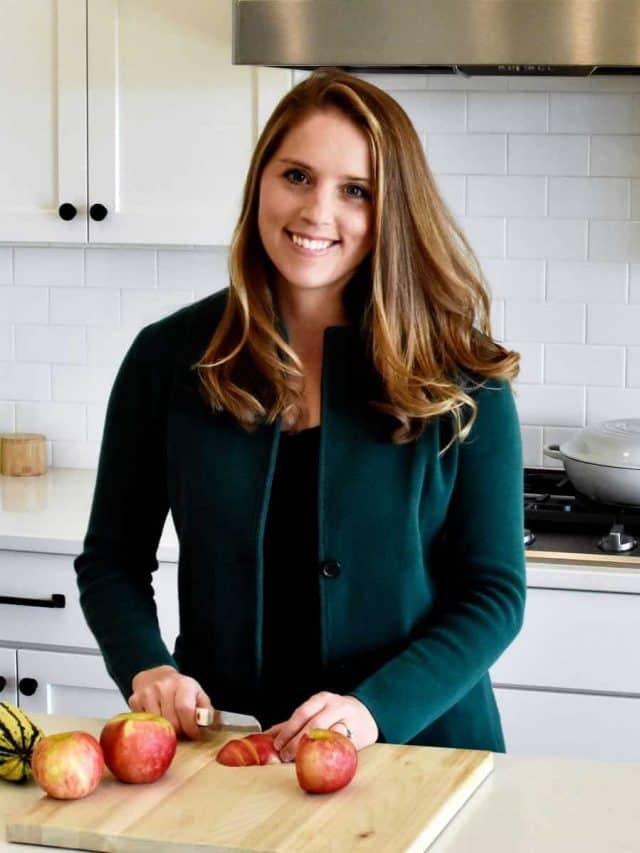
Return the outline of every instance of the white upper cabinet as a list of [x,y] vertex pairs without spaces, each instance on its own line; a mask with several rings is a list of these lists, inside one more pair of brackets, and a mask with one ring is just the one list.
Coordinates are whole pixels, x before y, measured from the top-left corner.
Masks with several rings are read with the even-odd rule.
[[255,69],[231,64],[231,0],[43,0],[0,0],[3,24],[0,33],[0,150],[4,167],[0,173],[0,241],[112,244],[228,245],[238,217],[245,175],[263,116],[290,86],[291,72],[278,69]]

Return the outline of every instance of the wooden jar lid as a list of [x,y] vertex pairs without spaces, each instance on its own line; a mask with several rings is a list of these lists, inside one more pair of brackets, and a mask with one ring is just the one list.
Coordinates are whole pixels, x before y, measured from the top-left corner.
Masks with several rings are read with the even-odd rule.
[[25,433],[6,433],[0,435],[0,473],[9,476],[29,476],[42,475],[47,472],[46,459],[46,438],[43,434]]

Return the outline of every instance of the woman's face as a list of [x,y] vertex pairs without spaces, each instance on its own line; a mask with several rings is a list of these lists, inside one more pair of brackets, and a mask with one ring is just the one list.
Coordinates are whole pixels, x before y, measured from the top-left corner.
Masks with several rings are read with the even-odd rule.
[[278,285],[300,290],[328,287],[333,291],[340,291],[372,248],[373,236],[373,217],[370,157],[366,135],[336,108],[313,112],[285,136],[279,148],[263,170],[259,192],[258,226],[263,245],[278,274]]

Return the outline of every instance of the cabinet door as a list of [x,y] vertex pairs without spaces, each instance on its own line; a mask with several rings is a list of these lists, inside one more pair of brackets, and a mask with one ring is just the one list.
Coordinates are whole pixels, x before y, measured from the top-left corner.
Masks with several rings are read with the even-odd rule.
[[506,689],[497,688],[495,692],[502,720],[508,754],[524,756],[552,756],[610,761],[640,761],[640,739],[638,735],[638,721],[640,717],[640,698],[636,698],[564,692]]
[[[85,243],[87,238],[86,193],[87,169],[86,97],[86,0],[2,0],[0,35],[0,157],[3,167],[0,171],[0,241],[15,242],[19,241]],[[72,220],[63,220],[57,211],[64,203],[74,205],[78,212]]]
[[89,241],[103,243],[228,244],[239,213],[242,187],[253,144],[253,68],[231,65],[231,33],[232,3],[228,0],[138,0],[134,3],[115,0],[88,0],[88,33],[89,205],[102,204],[108,211],[103,221],[89,220]]
[[4,701],[17,705],[17,675],[16,652],[14,649],[4,648],[0,648],[0,701]]
[[102,657],[98,655],[28,650],[19,649],[17,653],[19,704],[27,712],[106,718],[130,709],[106,671]]

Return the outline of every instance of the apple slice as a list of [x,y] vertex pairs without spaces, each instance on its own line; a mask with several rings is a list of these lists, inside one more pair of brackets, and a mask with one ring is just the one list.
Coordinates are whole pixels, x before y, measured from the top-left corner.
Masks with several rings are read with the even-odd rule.
[[218,752],[216,758],[217,762],[227,766],[247,766],[260,764],[260,758],[257,750],[253,743],[244,739],[231,739]]
[[244,737],[244,740],[250,741],[253,745],[258,753],[260,765],[282,763],[278,752],[274,746],[275,735],[260,733],[253,733]]

